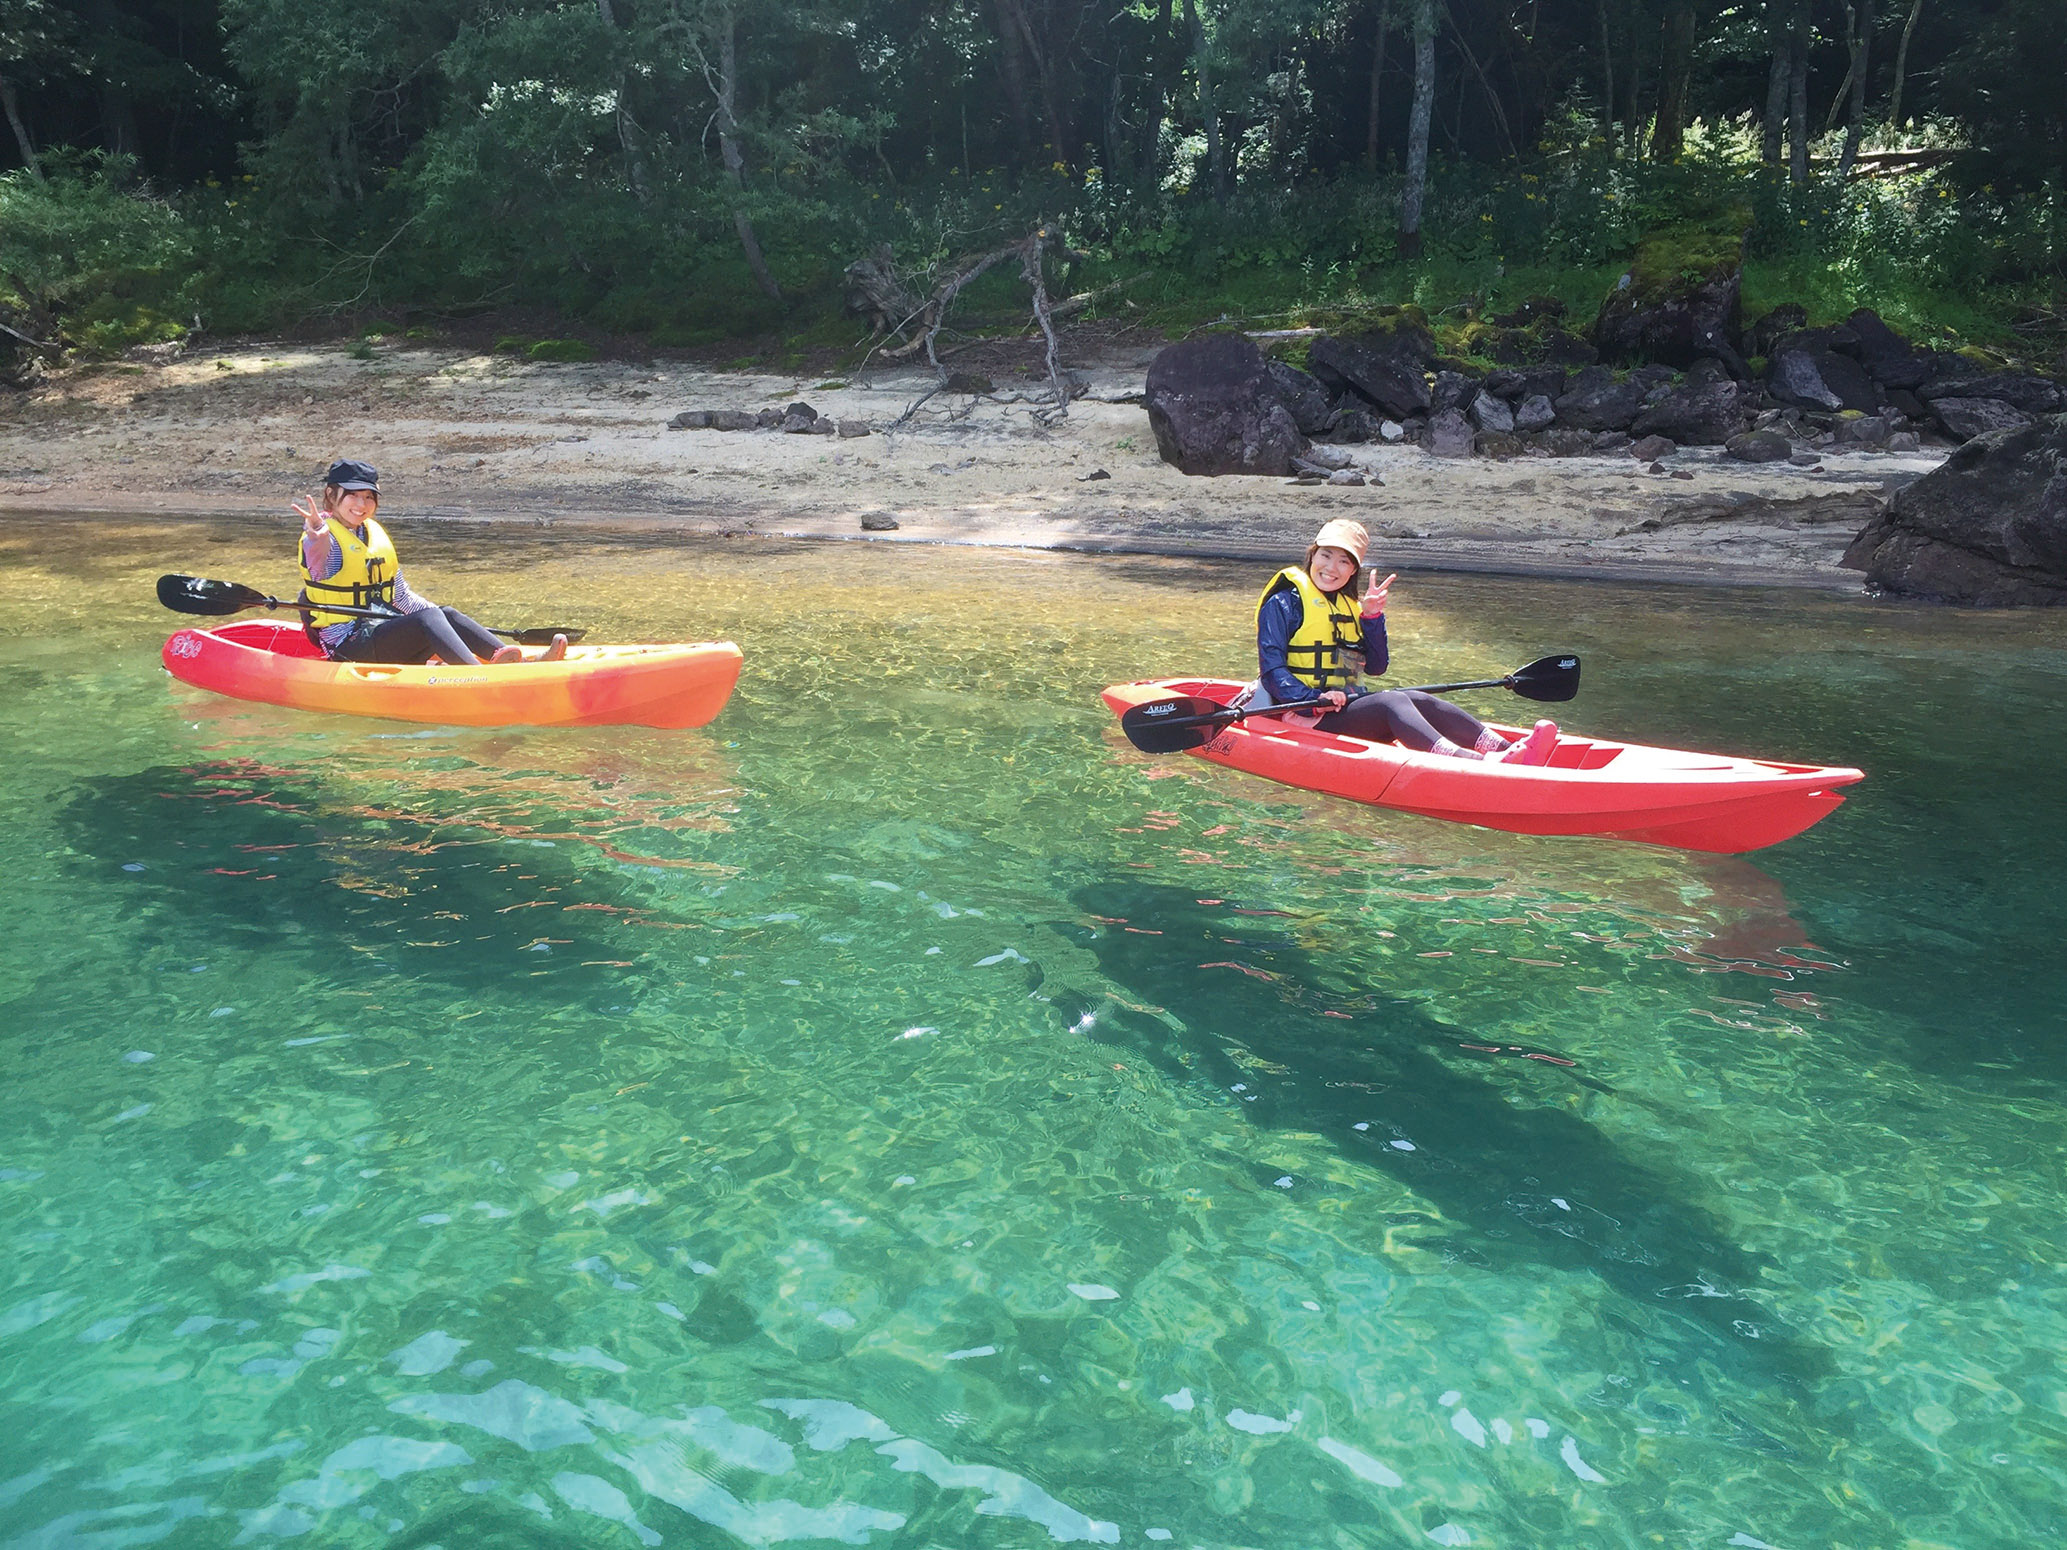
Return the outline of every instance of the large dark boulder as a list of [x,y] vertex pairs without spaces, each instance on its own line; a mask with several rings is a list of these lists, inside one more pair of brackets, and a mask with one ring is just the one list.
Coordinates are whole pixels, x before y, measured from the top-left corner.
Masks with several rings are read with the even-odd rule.
[[1473,399],[1467,411],[1471,419],[1482,433],[1512,434],[1516,428],[1513,410],[1506,401],[1482,390]]
[[1544,324],[1535,333],[1534,357],[1547,365],[1585,366],[1597,363],[1601,354],[1593,343],[1579,335],[1559,327]]
[[1715,362],[1701,362],[1682,385],[1667,390],[1662,397],[1642,410],[1629,429],[1635,436],[1662,435],[1681,445],[1722,445],[1744,429],[1750,416],[1751,394]]
[[1380,422],[1375,413],[1359,399],[1351,395],[1338,404],[1329,417],[1324,434],[1329,442],[1349,444],[1366,443],[1379,438]]
[[1320,434],[1326,429],[1334,407],[1333,401],[1317,378],[1282,361],[1267,360],[1266,371],[1272,388],[1291,415],[1301,433],[1310,437]]
[[1928,402],[1948,397],[1997,400],[2033,416],[2067,411],[2067,392],[2051,378],[2021,372],[1978,372],[1972,375],[1944,373],[1921,385],[1918,395]]
[[1565,393],[1555,400],[1557,419],[1561,425],[1593,432],[1608,430],[1628,430],[1642,408],[1646,392],[1645,384],[1639,381],[1617,382],[1608,367],[1596,366],[1581,371],[1572,378]]
[[1684,369],[1703,356],[1723,360],[1739,375],[1748,375],[1738,351],[1744,221],[1727,220],[1714,224],[1677,226],[1654,232],[1640,242],[1629,269],[1605,299],[1593,326],[1592,339],[1604,361],[1621,363],[1656,362]]
[[1569,378],[1569,372],[1562,366],[1546,365],[1522,369],[1499,370],[1490,374],[1484,384],[1485,391],[1516,404],[1532,396],[1541,395],[1554,399],[1564,392]]
[[1515,410],[1515,426],[1518,433],[1526,434],[1543,431],[1555,423],[1556,411],[1552,397],[1542,393],[1534,393],[1522,399]]
[[1962,441],[1978,436],[2021,428],[2032,423],[2033,416],[1997,399],[1954,397],[1949,396],[1930,400],[1931,416],[1947,435]]
[[1750,431],[1730,438],[1726,444],[1726,451],[1731,458],[1748,463],[1770,463],[1786,461],[1792,454],[1792,445],[1787,435],[1772,429]]
[[1451,409],[1464,409],[1479,392],[1480,379],[1462,372],[1445,369],[1437,372],[1430,386],[1431,408],[1438,412]]
[[1767,356],[1779,338],[1806,328],[1807,322],[1806,308],[1797,303],[1782,303],[1765,314],[1745,331],[1743,341],[1744,352],[1748,355]]
[[1859,308],[1847,318],[1844,328],[1852,336],[1849,345],[1837,347],[1858,362],[1882,389],[1915,390],[1933,375],[1938,363],[1937,352],[1917,347],[1890,327],[1871,309]]
[[1861,364],[1835,346],[1857,342],[1849,330],[1839,329],[1800,330],[1775,342],[1768,362],[1767,385],[1776,400],[1803,408],[1836,411],[1850,409],[1869,414],[1882,404],[1882,390]]
[[1459,409],[1441,409],[1430,418],[1426,449],[1436,456],[1455,457],[1469,456],[1474,449],[1474,431],[1470,422]]
[[1289,475],[1291,459],[1308,451],[1308,441],[1279,397],[1256,344],[1240,335],[1215,335],[1174,344],[1157,355],[1147,373],[1144,401],[1162,458],[1188,474],[1224,474]]
[[1939,467],[1896,493],[1885,512],[1866,525],[1847,551],[1843,564],[1865,572],[1870,584],[1901,594],[1986,606],[2067,605],[2067,415],[2053,415],[2019,429],[1993,433],[1966,442]]
[[1358,335],[1341,338],[1323,336],[1311,345],[1308,358],[1310,370],[1332,393],[1353,392],[1395,420],[1428,412],[1433,405],[1426,374],[1436,355],[1435,341],[1426,327],[1410,314],[1400,314]]

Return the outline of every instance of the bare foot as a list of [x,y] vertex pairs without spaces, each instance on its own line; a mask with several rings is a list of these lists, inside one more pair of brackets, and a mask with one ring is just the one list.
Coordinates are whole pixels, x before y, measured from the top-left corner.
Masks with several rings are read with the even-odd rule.
[[524,660],[523,648],[514,644],[500,646],[493,654],[490,660],[491,664],[507,664]]
[[552,638],[551,642],[538,660],[545,661],[558,661],[567,657],[568,641],[566,635],[555,633]]

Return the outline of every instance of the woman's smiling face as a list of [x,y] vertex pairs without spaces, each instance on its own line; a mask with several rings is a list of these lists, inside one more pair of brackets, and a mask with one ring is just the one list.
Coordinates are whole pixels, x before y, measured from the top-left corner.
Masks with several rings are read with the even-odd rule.
[[367,518],[373,514],[378,504],[378,497],[375,492],[367,490],[352,490],[341,493],[334,506],[335,515],[349,527],[356,528],[363,525]]
[[1320,590],[1331,593],[1339,590],[1354,580],[1359,566],[1354,557],[1344,550],[1325,545],[1316,551],[1310,567],[1311,578]]

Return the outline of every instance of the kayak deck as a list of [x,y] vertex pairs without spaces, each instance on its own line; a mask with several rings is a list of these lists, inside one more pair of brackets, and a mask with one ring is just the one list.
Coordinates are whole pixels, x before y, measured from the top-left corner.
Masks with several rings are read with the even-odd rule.
[[232,697],[321,712],[450,725],[487,726],[643,725],[669,729],[698,727],[712,720],[727,701],[740,673],[741,653],[731,641],[690,644],[573,646],[561,661],[538,660],[543,648],[529,648],[524,661],[492,665],[395,665],[331,661],[294,624],[247,620],[208,629],[182,629],[167,641],[161,654],[166,669],[181,681]]
[[[1528,767],[1453,758],[1297,727],[1278,717],[1261,716],[1220,730],[1193,755],[1283,783],[1377,806],[1517,833],[1608,837],[1718,853],[1741,853],[1780,842],[1807,829],[1843,803],[1835,789],[1864,779],[1861,770],[1675,750],[1562,732],[1548,765]],[[1101,696],[1116,714],[1144,702],[1182,694],[1228,704],[1245,685],[1222,680],[1170,679],[1111,686]],[[1524,729],[1502,727],[1501,732],[1518,737]]]

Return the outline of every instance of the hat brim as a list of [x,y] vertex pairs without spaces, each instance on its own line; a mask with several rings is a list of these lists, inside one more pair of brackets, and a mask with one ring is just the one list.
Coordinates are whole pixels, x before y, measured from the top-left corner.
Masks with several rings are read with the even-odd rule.
[[346,493],[362,491],[378,494],[378,485],[359,481],[348,481],[338,485],[337,488]]

